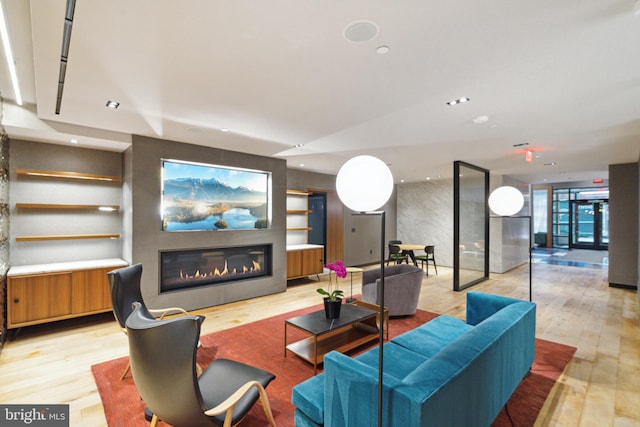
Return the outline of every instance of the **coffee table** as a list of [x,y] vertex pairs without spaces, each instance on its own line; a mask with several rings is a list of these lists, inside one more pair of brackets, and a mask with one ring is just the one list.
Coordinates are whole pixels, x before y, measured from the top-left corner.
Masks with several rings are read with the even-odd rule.
[[[314,376],[317,372],[317,367],[323,360],[324,355],[333,350],[345,352],[361,345],[379,339],[379,330],[377,326],[377,311],[349,304],[342,304],[340,316],[338,319],[327,319],[324,310],[314,312],[285,320],[284,354],[286,358],[288,350],[314,366]],[[305,338],[288,344],[288,327],[292,327],[310,335]]]

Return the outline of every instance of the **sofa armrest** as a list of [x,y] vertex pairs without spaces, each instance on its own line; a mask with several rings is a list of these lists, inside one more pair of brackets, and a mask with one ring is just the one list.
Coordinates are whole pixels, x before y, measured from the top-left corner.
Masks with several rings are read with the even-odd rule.
[[495,314],[503,308],[509,305],[519,302],[524,302],[521,300],[495,295],[476,292],[467,292],[466,317],[466,323],[472,325],[476,325]]
[[[324,398],[325,406],[324,410],[325,416],[324,424],[331,426],[343,426],[362,425],[370,426],[377,425],[378,383],[378,369],[370,366],[337,352],[333,351],[324,356],[325,393]],[[388,426],[395,425],[388,417],[391,412],[389,408],[390,394],[389,389],[400,386],[400,381],[388,375],[384,375],[383,380],[384,387],[383,394],[383,425]]]

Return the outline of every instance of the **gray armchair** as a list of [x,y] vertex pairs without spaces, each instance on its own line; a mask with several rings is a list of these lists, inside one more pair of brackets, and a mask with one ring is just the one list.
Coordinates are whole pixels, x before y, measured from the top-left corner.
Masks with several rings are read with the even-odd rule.
[[[414,315],[416,311],[420,295],[423,276],[423,270],[413,265],[405,264],[385,266],[385,300],[384,304],[389,310],[389,316],[397,316]],[[381,269],[363,270],[362,283],[362,300],[368,302],[380,305],[380,285]]]

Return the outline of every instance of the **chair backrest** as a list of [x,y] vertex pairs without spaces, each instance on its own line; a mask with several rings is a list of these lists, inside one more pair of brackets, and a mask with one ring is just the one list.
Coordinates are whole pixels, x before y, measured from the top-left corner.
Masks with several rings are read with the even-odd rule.
[[397,255],[401,253],[400,249],[398,246],[391,244],[389,246],[389,254],[392,255]]
[[222,425],[217,419],[204,415],[205,407],[198,383],[196,367],[196,353],[203,316],[182,316],[166,320],[152,320],[144,315],[141,303],[134,303],[133,311],[126,321],[127,334],[129,343],[131,369],[135,384],[144,403],[158,418],[174,426],[196,427],[203,426]]
[[402,244],[402,241],[400,240],[389,240],[388,244],[391,245],[398,244]]
[[425,246],[424,250],[427,255],[434,255],[434,251],[435,249],[434,245],[429,245]]
[[142,272],[142,264],[138,263],[133,265],[114,270],[107,273],[110,286],[112,306],[115,317],[122,328],[125,328],[125,323],[127,319],[132,312],[132,304],[135,302],[140,302],[142,306],[141,310],[148,318],[154,318],[148,311],[143,300],[140,287]]

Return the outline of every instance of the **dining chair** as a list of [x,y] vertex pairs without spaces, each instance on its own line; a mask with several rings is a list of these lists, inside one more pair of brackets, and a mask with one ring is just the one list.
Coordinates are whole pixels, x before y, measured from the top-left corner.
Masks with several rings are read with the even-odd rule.
[[424,249],[425,255],[416,255],[415,257],[416,261],[420,261],[422,268],[426,268],[426,274],[428,277],[428,263],[431,261],[433,265],[437,276],[437,268],[435,260],[435,245],[427,245]]
[[389,254],[386,264],[388,266],[390,262],[394,262],[396,264],[401,264],[404,260],[404,262],[408,263],[408,256],[405,252],[400,250],[399,246],[395,244],[390,243],[388,246]]

